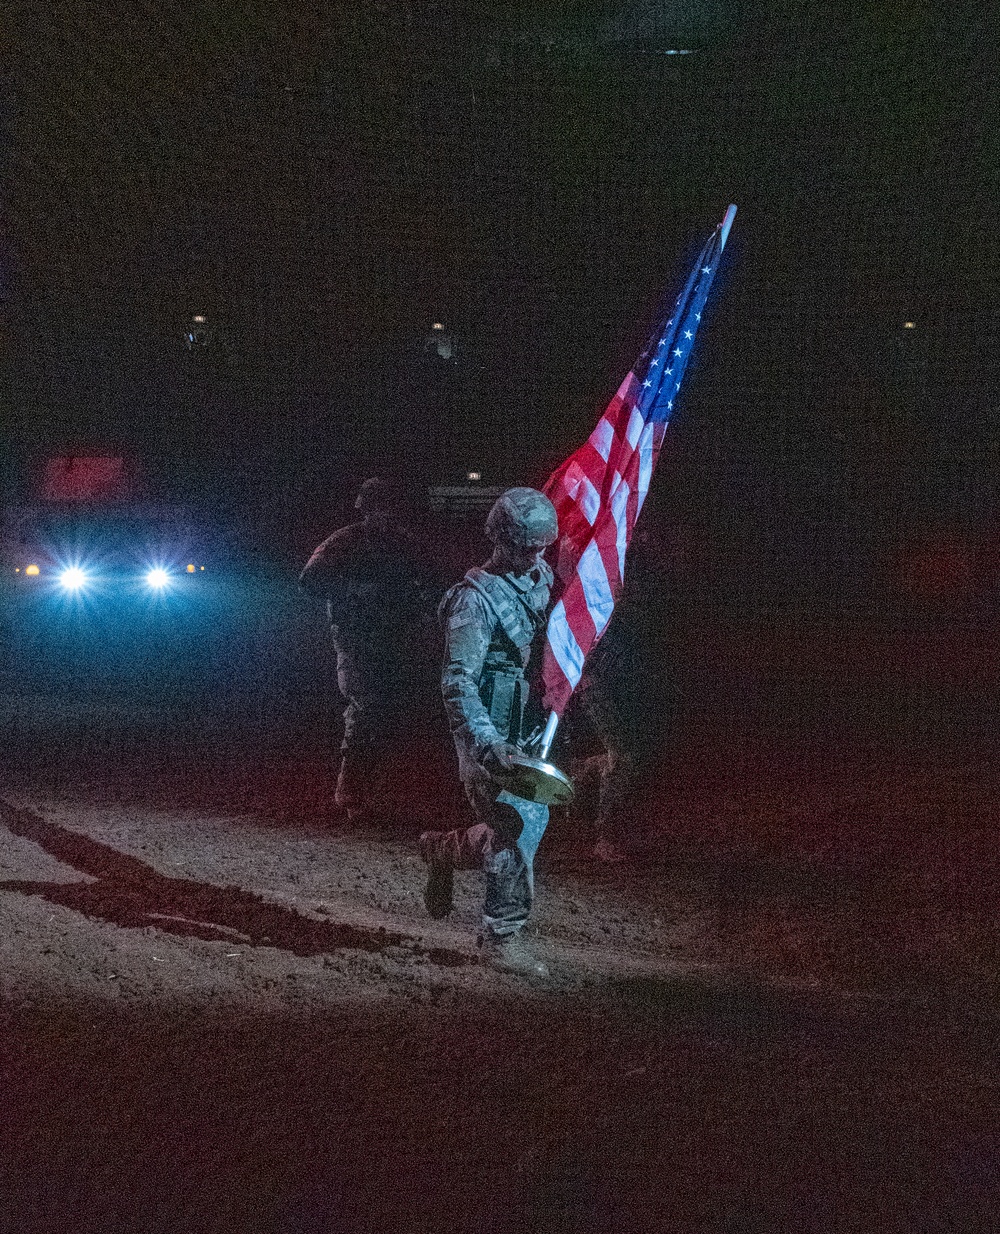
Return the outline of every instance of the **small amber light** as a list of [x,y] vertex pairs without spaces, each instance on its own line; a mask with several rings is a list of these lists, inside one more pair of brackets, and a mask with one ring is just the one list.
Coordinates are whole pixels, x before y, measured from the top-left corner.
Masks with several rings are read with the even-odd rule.
[[31,564],[26,567],[25,574],[31,576],[38,576],[40,572],[39,567],[35,564]]
[[204,571],[205,569],[206,568],[202,565],[200,568],[201,571]]
[[189,563],[186,567],[186,572],[191,573],[195,573],[195,566],[193,563]]

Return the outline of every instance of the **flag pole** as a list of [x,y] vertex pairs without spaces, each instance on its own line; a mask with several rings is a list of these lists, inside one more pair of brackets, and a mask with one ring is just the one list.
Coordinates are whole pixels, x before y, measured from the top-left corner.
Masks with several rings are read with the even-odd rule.
[[547,759],[549,752],[559,721],[559,716],[557,712],[553,710],[550,713],[544,730],[540,739],[539,752],[539,756],[543,761]]
[[[545,728],[539,740],[538,751],[538,756],[542,761],[547,760],[560,718],[558,713],[554,710],[549,713]],[[736,204],[729,204],[720,226],[721,231],[719,243],[719,252],[721,253],[725,246],[731,228],[737,212]]]
[[[547,760],[560,718],[558,713],[553,710],[549,715],[544,729],[537,746],[538,756],[543,761]],[[730,204],[727,208],[722,221],[719,225],[720,232],[719,241],[719,254],[724,248],[731,228],[737,212],[736,204]]]
[[737,206],[731,203],[728,207],[721,225],[720,246],[720,253],[724,248],[734,219],[737,212]]

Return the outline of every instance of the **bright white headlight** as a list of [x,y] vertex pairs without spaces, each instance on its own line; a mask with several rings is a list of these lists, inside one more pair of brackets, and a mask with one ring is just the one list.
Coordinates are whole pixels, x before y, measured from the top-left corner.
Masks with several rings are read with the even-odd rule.
[[78,567],[69,567],[62,572],[60,576],[60,582],[62,586],[68,590],[76,590],[83,586],[86,581],[86,576],[83,570]]

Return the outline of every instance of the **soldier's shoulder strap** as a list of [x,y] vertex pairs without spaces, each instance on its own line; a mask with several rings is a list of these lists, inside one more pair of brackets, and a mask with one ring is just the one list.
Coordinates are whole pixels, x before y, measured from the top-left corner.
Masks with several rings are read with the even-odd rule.
[[534,626],[524,604],[520,600],[515,589],[498,576],[477,567],[468,571],[459,586],[465,585],[473,589],[483,597],[497,618],[501,626],[517,647],[523,647],[531,642],[535,633]]
[[[473,591],[483,600],[492,611],[492,607],[486,597],[480,593],[479,589],[471,586],[467,578],[463,577],[445,591],[438,604],[437,613],[439,624],[443,627],[447,626],[452,615],[452,610],[457,599]],[[463,618],[460,624],[466,624],[467,619]]]

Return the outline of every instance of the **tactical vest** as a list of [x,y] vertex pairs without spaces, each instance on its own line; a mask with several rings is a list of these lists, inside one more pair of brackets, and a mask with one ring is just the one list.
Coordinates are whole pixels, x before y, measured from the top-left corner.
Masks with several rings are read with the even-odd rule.
[[468,586],[480,594],[496,617],[502,634],[499,638],[494,634],[486,653],[479,689],[480,696],[494,726],[508,740],[515,743],[521,738],[529,691],[525,673],[533,641],[546,622],[546,607],[551,579],[544,576],[541,582],[525,593],[521,593],[501,577],[478,568],[467,571],[462,581],[448,593],[448,599],[459,587]]

